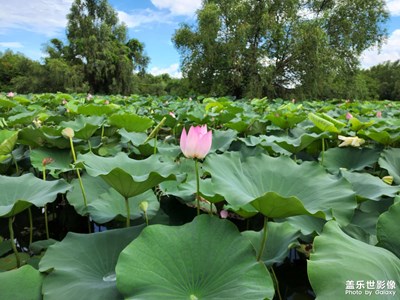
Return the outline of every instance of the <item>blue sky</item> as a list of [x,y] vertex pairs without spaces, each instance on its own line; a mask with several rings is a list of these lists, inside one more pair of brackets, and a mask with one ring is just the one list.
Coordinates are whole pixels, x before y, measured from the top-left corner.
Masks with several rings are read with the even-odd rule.
[[[128,26],[130,38],[136,38],[145,44],[145,52],[152,59],[147,72],[157,75],[164,73],[168,73],[176,77],[180,77],[179,66],[179,55],[171,41],[171,37],[182,22],[193,22],[195,18],[195,11],[201,6],[201,0],[109,0],[109,2],[118,13],[120,19]],[[20,52],[33,59],[40,60],[44,55],[42,46],[52,38],[58,38],[65,41],[66,14],[68,13],[73,0],[0,0],[0,51],[10,49],[16,52]],[[390,35],[387,41],[378,54],[378,49],[370,49],[364,52],[361,58],[362,66],[369,67],[384,61],[400,59],[400,0],[386,0],[391,17],[386,26]]]

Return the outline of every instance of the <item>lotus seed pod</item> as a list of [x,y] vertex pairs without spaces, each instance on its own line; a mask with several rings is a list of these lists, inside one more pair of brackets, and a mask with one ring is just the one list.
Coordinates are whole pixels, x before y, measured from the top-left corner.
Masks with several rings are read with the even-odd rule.
[[139,208],[144,212],[147,212],[148,206],[149,205],[147,201],[143,201],[139,204]]
[[74,136],[74,131],[73,129],[68,127],[68,128],[63,129],[61,133],[62,133],[63,137],[67,138],[68,139],[73,138]]

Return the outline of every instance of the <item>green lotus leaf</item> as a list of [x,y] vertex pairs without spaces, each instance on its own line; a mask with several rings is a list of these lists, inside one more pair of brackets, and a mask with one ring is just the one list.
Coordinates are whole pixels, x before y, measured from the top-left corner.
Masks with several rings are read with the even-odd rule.
[[7,123],[11,126],[18,125],[16,124],[23,125],[21,124],[26,125],[31,124],[34,119],[36,115],[39,112],[35,111],[31,111],[33,112],[22,112],[15,115],[11,116],[7,119]]
[[2,130],[0,130],[0,155],[7,155],[11,153],[18,139],[18,131]]
[[118,260],[116,268],[118,290],[124,295],[125,299],[174,299],[272,299],[274,292],[273,284],[265,265],[256,261],[255,254],[250,242],[240,234],[235,225],[227,220],[222,220],[206,215],[200,215],[190,223],[177,227],[158,225],[151,225],[144,229],[141,235],[123,250]]
[[400,134],[398,131],[393,133],[382,129],[370,129],[366,131],[360,131],[360,135],[362,135],[371,139],[386,146],[388,146],[399,141],[400,141]]
[[[400,259],[391,252],[383,248],[370,245],[357,240],[350,237],[343,232],[335,221],[330,221],[325,225],[322,235],[314,239],[314,252],[312,252],[308,264],[308,274],[311,285],[318,299],[330,300],[359,298],[364,299],[381,299],[382,295],[377,296],[374,291],[379,291],[375,285],[372,291],[372,298],[364,294],[364,291],[368,291],[367,286],[368,281],[375,283],[378,281],[394,281],[397,287],[399,283],[400,273]],[[360,287],[361,295],[353,295],[349,293],[350,289],[345,287],[353,285],[356,292],[356,287],[358,281],[364,287]],[[394,299],[391,295],[385,299]]]
[[115,268],[119,254],[130,242],[138,236],[143,228],[142,226],[121,229],[110,230],[103,232],[91,234],[86,234],[68,233],[66,237],[60,242],[49,247],[39,264],[39,270],[42,272],[50,272],[44,279],[42,291],[45,299],[67,300],[74,299],[94,299],[98,300],[123,299],[116,287]]
[[61,122],[59,125],[64,128],[68,127],[73,129],[75,134],[75,138],[87,140],[101,127],[104,122],[104,118],[103,117],[95,116],[87,117],[80,115],[74,120]]
[[335,133],[340,133],[340,131],[335,125],[335,124],[319,115],[313,113],[309,113],[308,115],[308,119],[318,128],[322,131],[330,132]]
[[64,193],[70,189],[70,185],[64,180],[48,181],[44,181],[36,177],[32,173],[28,173],[19,177],[0,176],[0,190],[2,191],[0,195],[0,217],[11,217],[21,212],[33,204],[38,207],[42,207],[46,204],[52,202],[56,199],[58,193]]
[[272,123],[282,129],[285,129],[292,128],[297,124],[301,122],[305,119],[306,119],[306,115],[302,113],[294,112],[283,112],[277,111],[279,112],[270,113],[270,114],[266,116],[266,119],[270,120]]
[[394,197],[400,190],[400,186],[391,186],[385,183],[379,178],[370,174],[366,173],[358,173],[346,171],[341,171],[343,177],[351,183],[359,201],[368,199],[372,200],[377,201],[383,196]]
[[[0,258],[0,274],[4,271],[8,271],[13,270],[17,268],[17,262],[15,253],[12,253],[8,255]],[[25,265],[31,258],[30,254],[23,252],[19,252],[18,255],[20,263],[20,265]]]
[[129,158],[125,153],[121,152],[114,157],[103,157],[97,156],[90,152],[79,156],[78,159],[83,162],[87,172],[92,176],[100,176],[112,187],[120,193],[123,197],[128,198],[138,195],[152,188],[157,185],[162,181],[176,179],[175,175],[176,167],[174,163],[170,161],[163,161],[160,156],[155,155],[143,160],[134,160]]
[[267,144],[271,143],[275,143],[281,147],[282,148],[290,152],[291,153],[297,153],[304,149],[308,146],[315,141],[328,136],[324,132],[319,134],[313,133],[304,133],[302,134],[298,137],[294,138],[286,136],[287,137],[269,136],[265,136],[265,140]]
[[29,265],[25,265],[20,268],[13,270],[5,272],[0,273],[0,290],[2,299],[25,300],[41,300],[42,298],[41,290],[43,278],[43,276],[40,272]]
[[14,107],[18,105],[19,104],[14,101],[12,101],[8,99],[1,97],[0,98],[0,107],[6,108],[10,108]]
[[378,161],[380,153],[378,150],[365,148],[355,148],[351,147],[341,148],[335,147],[337,148],[331,148],[324,152],[324,157],[323,164],[326,169],[331,173],[335,174],[339,173],[339,169],[344,168],[350,171],[359,171],[371,166]]
[[343,178],[339,179],[329,174],[319,164],[308,162],[298,165],[288,157],[281,157],[275,158],[263,155],[241,159],[239,153],[225,153],[221,155],[211,155],[207,157],[204,167],[207,172],[211,174],[216,193],[225,197],[226,201],[234,207],[241,207],[249,202],[263,214],[271,218],[281,218],[298,215],[312,215],[328,220],[334,218],[345,224],[349,223],[356,205],[355,196],[350,184]]
[[149,118],[143,116],[135,115],[130,113],[127,113],[123,114],[115,114],[111,115],[108,119],[110,125],[116,126],[118,128],[125,128],[127,131],[132,132],[132,131],[137,132],[143,132],[150,128],[153,124],[154,122]]
[[373,125],[375,121],[371,120],[367,122],[363,122],[354,117],[350,119],[349,122],[351,125],[352,132],[353,131],[357,132],[363,129],[365,129]]
[[[267,226],[267,238],[263,254],[261,258],[262,260],[268,267],[273,265],[274,263],[278,263],[282,262],[286,258],[293,243],[295,243],[300,236],[300,230],[294,227],[287,222],[279,223],[273,222],[269,222]],[[246,231],[242,232],[242,235],[249,239],[257,253],[257,257],[259,251],[262,240],[263,230],[258,232],[254,231]]]
[[386,169],[391,176],[393,176],[394,181],[396,184],[400,184],[400,149],[398,148],[390,148],[392,149],[387,149],[382,152],[381,156],[378,161],[379,165],[384,169]]
[[41,171],[43,167],[43,162],[42,164],[43,159],[47,158],[51,158],[53,161],[49,164],[46,165],[46,170],[51,170],[53,175],[55,171],[62,172],[66,172],[72,170],[71,162],[72,158],[69,150],[54,149],[44,148],[37,148],[30,151],[30,156],[31,164],[40,171]]
[[400,257],[400,237],[398,233],[399,231],[400,209],[400,197],[398,197],[398,201],[390,207],[388,211],[384,213],[379,217],[377,225],[377,237],[379,242],[378,245],[387,249],[396,254],[399,259]]
[[79,114],[92,116],[96,116],[109,115],[116,111],[121,107],[115,104],[105,105],[92,104],[88,104],[86,105],[82,105],[78,107],[77,111]]
[[[100,224],[108,222],[114,219],[118,216],[123,216],[125,219],[127,215],[124,197],[111,187],[100,177],[94,177],[84,174],[82,177],[83,184],[87,195],[87,209],[85,209],[78,179],[72,181],[73,190],[67,194],[68,201],[75,209],[79,214],[84,215],[88,213],[95,222]],[[145,192],[133,197],[129,197],[130,215],[130,219],[132,220],[144,217],[143,216],[143,212],[140,210],[139,206],[142,201],[147,201],[148,203],[147,217],[150,219],[155,216],[159,208],[159,203],[153,191],[150,189]]]
[[213,133],[212,141],[211,152],[221,151],[223,152],[227,150],[232,142],[236,139],[237,134],[238,133],[233,130],[228,130],[222,131],[218,130],[214,130]]
[[308,235],[312,235],[316,233],[319,234],[321,233],[324,225],[325,225],[326,221],[320,218],[315,217],[307,215],[301,215],[297,216],[294,216],[282,219],[279,221],[284,221],[291,225],[291,226],[295,228],[299,228],[302,234],[306,236]]

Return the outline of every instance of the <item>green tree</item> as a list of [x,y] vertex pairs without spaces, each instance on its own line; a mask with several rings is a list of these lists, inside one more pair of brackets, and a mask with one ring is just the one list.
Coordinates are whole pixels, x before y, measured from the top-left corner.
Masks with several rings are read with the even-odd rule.
[[192,86],[201,93],[216,95],[228,94],[240,97],[246,96],[259,97],[266,95],[272,97],[284,97],[294,91],[304,97],[321,97],[331,90],[330,86],[337,78],[348,76],[353,81],[359,61],[359,57],[363,50],[373,45],[380,45],[386,36],[386,32],[382,25],[388,17],[384,0],[279,0],[204,0],[202,7],[197,13],[196,25],[183,24],[175,33],[173,41],[181,56],[183,75],[189,79]]
[[400,60],[392,62],[388,61],[381,64],[376,65],[365,71],[366,75],[368,76],[377,82],[378,88],[379,99],[396,100],[400,100]]
[[[137,40],[133,40],[127,41],[127,29],[125,25],[120,23],[116,13],[106,0],[75,0],[68,15],[67,36],[69,44],[66,48],[61,46],[58,52],[58,44],[53,42],[52,50],[56,50],[55,54],[63,54],[68,61],[74,65],[81,65],[87,82],[94,93],[118,93],[127,94],[131,92],[131,82],[132,74],[135,69],[140,70],[145,68],[148,63],[148,59],[143,53],[143,45]],[[136,48],[131,46],[134,41]]]

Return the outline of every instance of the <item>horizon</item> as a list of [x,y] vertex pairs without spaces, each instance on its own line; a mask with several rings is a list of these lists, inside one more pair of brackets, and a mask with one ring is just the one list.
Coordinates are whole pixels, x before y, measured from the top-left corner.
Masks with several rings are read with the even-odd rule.
[[[190,2],[183,0],[147,0],[127,2],[115,0],[108,0],[109,3],[117,13],[120,21],[128,27],[128,37],[137,39],[144,44],[144,52],[151,59],[146,71],[151,74],[158,75],[166,73],[173,77],[181,78],[180,65],[180,57],[171,40],[174,33],[181,23],[194,23],[196,17],[195,12],[201,5],[202,0],[194,0]],[[20,53],[33,60],[43,61],[45,54],[42,50],[45,44],[55,37],[67,43],[65,31],[67,22],[66,17],[74,0],[33,0],[27,3],[22,0],[15,0],[11,2],[0,0],[1,9],[0,14],[0,51],[3,52],[9,49],[15,53]],[[386,1],[390,16],[385,26],[388,32],[387,42],[383,44],[380,50],[373,47],[364,51],[360,57],[361,67],[366,68],[388,61],[395,61],[400,59],[400,1],[395,0]]]

